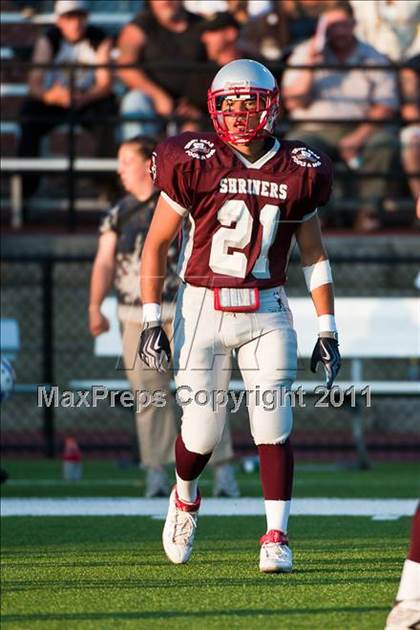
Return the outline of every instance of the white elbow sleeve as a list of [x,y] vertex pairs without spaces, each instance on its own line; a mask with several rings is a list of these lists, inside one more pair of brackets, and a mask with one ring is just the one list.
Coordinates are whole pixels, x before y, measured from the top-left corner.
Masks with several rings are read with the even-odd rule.
[[303,271],[305,279],[306,284],[309,292],[311,292],[318,287],[333,282],[332,276],[332,272],[329,260],[322,260],[310,266],[303,267]]

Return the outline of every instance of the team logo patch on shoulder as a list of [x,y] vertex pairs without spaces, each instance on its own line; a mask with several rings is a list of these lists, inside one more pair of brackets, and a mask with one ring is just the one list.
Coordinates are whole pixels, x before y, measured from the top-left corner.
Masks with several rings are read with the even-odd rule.
[[291,151],[292,159],[295,163],[301,166],[311,168],[318,168],[321,164],[320,156],[311,150],[305,147],[296,147]]
[[184,147],[186,154],[193,158],[204,160],[211,158],[215,154],[216,150],[214,147],[214,143],[206,139],[200,139],[196,138],[189,141]]

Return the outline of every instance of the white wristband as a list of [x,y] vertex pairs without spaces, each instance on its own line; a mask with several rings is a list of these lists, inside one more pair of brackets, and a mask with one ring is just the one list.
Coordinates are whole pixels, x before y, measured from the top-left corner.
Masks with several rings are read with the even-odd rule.
[[325,314],[318,317],[318,332],[337,332],[337,328],[334,315],[330,314]]
[[160,304],[156,303],[147,303],[143,305],[143,322],[145,323],[153,321],[161,321],[161,308]]
[[310,266],[303,267],[303,271],[305,279],[306,284],[309,292],[311,292],[318,287],[333,282],[332,277],[332,273],[330,264],[328,260],[322,260]]

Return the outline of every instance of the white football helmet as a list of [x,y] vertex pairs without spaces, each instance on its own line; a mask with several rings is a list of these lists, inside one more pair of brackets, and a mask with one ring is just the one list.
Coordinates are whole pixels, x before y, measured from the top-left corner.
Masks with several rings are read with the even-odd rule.
[[[279,110],[279,90],[275,79],[271,72],[261,63],[248,59],[239,59],[231,62],[222,67],[216,75],[208,92],[208,108],[215,130],[222,140],[236,144],[247,144],[253,139],[272,132]],[[223,102],[228,97],[235,99],[255,99],[255,106],[248,112],[221,111]],[[233,130],[228,128],[226,122],[226,116],[233,117],[240,116],[243,123]],[[249,123],[250,115],[260,114],[260,119],[258,125],[252,129]]]

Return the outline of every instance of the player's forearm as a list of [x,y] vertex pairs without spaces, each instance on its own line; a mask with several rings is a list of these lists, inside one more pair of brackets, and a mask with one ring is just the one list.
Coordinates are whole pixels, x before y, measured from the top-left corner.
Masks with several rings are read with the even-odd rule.
[[[160,305],[161,297],[166,270],[166,265],[169,243],[164,242],[159,244],[149,242],[146,240],[141,260],[140,275],[140,290],[141,300],[143,305]],[[157,312],[157,319],[160,319],[159,312],[157,308],[148,307],[147,309],[143,309],[145,318],[148,319],[147,313]]]
[[90,290],[89,309],[99,309],[103,301],[111,289],[113,283],[115,267],[104,264],[98,261],[95,261],[93,267],[91,278]]
[[337,329],[334,316],[334,296],[332,274],[330,264],[327,257],[313,264],[303,268],[307,286],[312,298],[318,319],[318,328],[319,332],[337,332]]
[[326,314],[334,314],[334,298],[333,283],[328,283],[320,286],[315,289],[311,292],[311,296],[315,307],[316,312],[318,316]]

